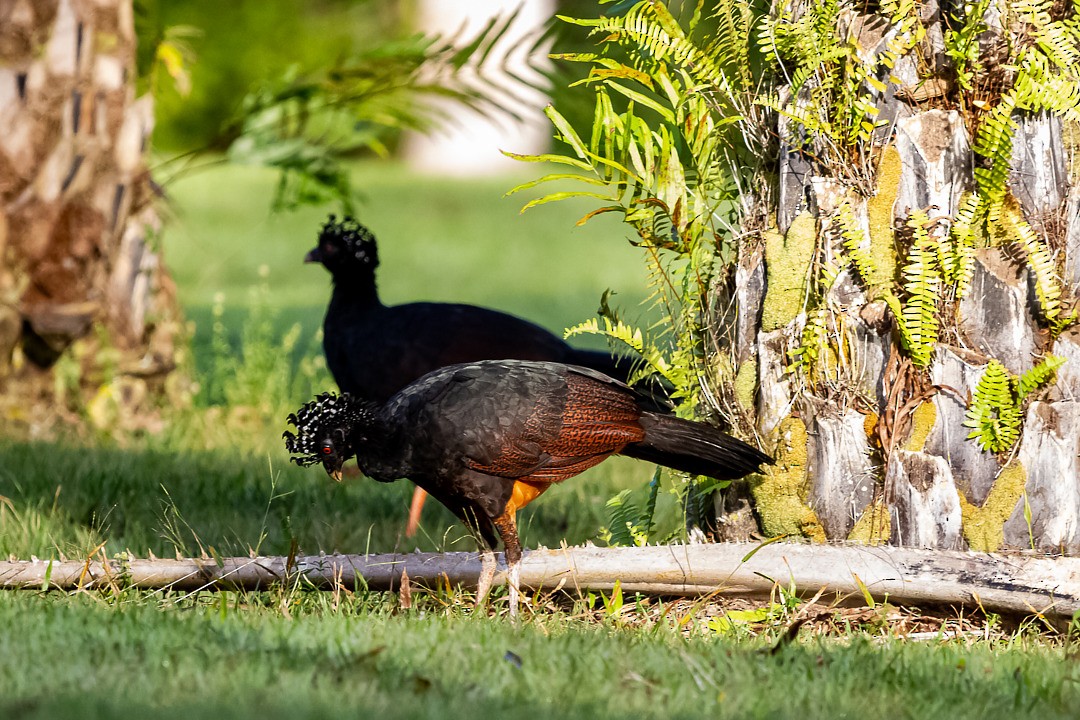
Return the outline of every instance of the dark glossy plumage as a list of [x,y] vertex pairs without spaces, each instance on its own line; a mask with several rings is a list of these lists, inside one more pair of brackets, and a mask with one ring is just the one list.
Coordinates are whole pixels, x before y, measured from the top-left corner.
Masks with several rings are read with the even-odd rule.
[[503,312],[465,304],[422,302],[386,307],[378,297],[375,275],[379,262],[375,236],[351,217],[338,222],[332,215],[320,232],[318,245],[307,254],[306,261],[322,263],[333,276],[333,291],[324,322],[324,346],[328,367],[340,390],[380,402],[427,373],[442,366],[487,359],[512,359],[552,361],[586,366],[625,381],[631,370],[631,361],[613,358],[609,353],[576,349],[538,325]]
[[300,465],[322,462],[328,473],[338,473],[342,462],[353,456],[365,475],[384,482],[406,477],[434,496],[477,532],[489,548],[495,548],[497,534],[504,542],[507,564],[515,568],[521,554],[516,529],[516,512],[553,484],[578,474],[616,453],[719,479],[737,478],[755,471],[771,460],[758,450],[707,425],[649,411],[650,400],[620,382],[588,368],[543,362],[499,360],[448,366],[423,376],[381,405],[353,396],[321,396],[290,418],[299,434],[286,433],[286,446]]
[[[610,353],[576,349],[538,325],[503,312],[465,304],[422,302],[386,307],[378,297],[375,274],[379,261],[376,239],[369,230],[350,217],[338,222],[332,214],[321,230],[317,246],[308,253],[305,261],[322,263],[333,276],[333,291],[324,322],[324,350],[329,370],[341,391],[382,403],[411,382],[442,366],[488,359],[513,359],[561,362],[589,367],[626,382],[632,370],[631,360],[614,358]],[[660,382],[648,382],[649,393],[658,408],[668,406],[667,392]],[[424,498],[419,490],[414,498],[406,534],[415,532]]]

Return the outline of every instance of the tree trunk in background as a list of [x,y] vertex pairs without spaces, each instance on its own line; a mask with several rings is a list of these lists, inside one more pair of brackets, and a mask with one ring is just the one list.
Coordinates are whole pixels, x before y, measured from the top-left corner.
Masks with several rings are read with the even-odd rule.
[[[738,376],[757,376],[752,413],[760,436],[773,442],[777,465],[748,488],[765,535],[797,534],[821,541],[857,540],[915,547],[987,550],[1026,548],[1074,553],[1080,550],[1080,336],[1075,327],[1054,340],[1040,314],[1033,274],[1025,260],[1003,246],[977,249],[970,292],[957,304],[955,324],[943,316],[943,339],[924,372],[905,361],[886,304],[858,283],[835,230],[840,202],[850,202],[874,260],[884,266],[913,210],[954,219],[963,195],[975,189],[970,131],[957,111],[939,107],[951,75],[943,49],[941,13],[934,2],[922,4],[927,39],[890,71],[904,84],[889,83],[878,104],[882,117],[895,122],[895,134],[880,133],[881,156],[873,194],[853,193],[836,178],[817,176],[793,145],[801,140],[785,119],[780,121],[781,159],[778,184],[769,213],[776,223],[758,247],[744,246],[733,288],[739,310],[733,329]],[[1009,191],[1022,208],[1024,218],[1055,254],[1065,283],[1064,302],[1080,295],[1080,193],[1070,188],[1060,117],[1017,113]],[[1049,352],[1067,358],[1055,385],[1027,408],[1022,437],[1007,458],[982,451],[963,425],[969,400],[992,357],[1017,376]],[[835,381],[802,388],[787,369],[807,322],[803,273],[789,271],[829,261],[842,270],[824,296],[829,336],[839,339]],[[853,14],[862,48],[869,56],[885,49],[887,23]],[[983,43],[1005,34],[992,4]],[[902,254],[884,272],[889,286],[905,261]]]
[[135,41],[132,0],[0,0],[0,375],[8,420],[17,419],[29,403],[69,410],[85,409],[96,425],[111,426],[120,408],[140,405],[175,365],[175,339],[180,325],[174,289],[152,239],[160,226],[153,205],[154,189],[144,160],[154,117],[151,97],[135,98]]

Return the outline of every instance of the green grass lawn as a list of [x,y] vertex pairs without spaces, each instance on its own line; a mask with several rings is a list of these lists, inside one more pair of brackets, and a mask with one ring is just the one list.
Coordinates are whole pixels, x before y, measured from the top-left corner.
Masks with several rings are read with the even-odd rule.
[[[364,717],[496,717],[929,718],[1074,718],[1080,716],[1079,670],[1067,647],[1030,632],[983,641],[912,643],[890,638],[887,626],[857,627],[840,638],[805,637],[770,654],[785,620],[718,631],[705,614],[653,612],[646,624],[630,601],[624,614],[592,610],[585,601],[544,610],[515,628],[500,617],[472,616],[466,597],[444,592],[418,596],[416,609],[401,612],[393,595],[323,593],[291,587],[266,592],[183,595],[126,590],[65,593],[0,592],[0,718],[223,717],[249,718]],[[286,413],[332,383],[320,363],[317,331],[330,288],[323,268],[300,263],[326,213],[313,210],[276,216],[267,211],[273,178],[252,169],[221,168],[170,187],[172,219],[162,240],[188,316],[195,322],[192,405],[166,412],[161,433],[100,438],[100,442],[1,440],[0,445],[0,554],[21,557],[205,554],[287,554],[295,542],[302,553],[475,548],[448,512],[429,503],[421,538],[406,542],[401,532],[412,486],[351,479],[335,485],[319,470],[289,465],[280,438]],[[453,181],[418,178],[398,166],[371,163],[356,169],[368,199],[358,214],[381,238],[381,286],[387,303],[424,299],[480,303],[526,316],[556,330],[590,317],[604,288],[633,314],[646,294],[644,265],[617,222],[605,217],[580,230],[572,223],[588,206],[546,206],[520,217],[521,199],[500,197],[515,180]],[[648,465],[618,457],[553,490],[521,514],[525,546],[594,540],[606,520],[604,501],[623,488],[642,488],[652,474]],[[676,532],[680,524],[674,501],[663,494],[659,531]]]
[[271,719],[343,717],[430,718],[798,718],[802,720],[883,717],[902,719],[1076,718],[1080,705],[1077,665],[1060,651],[1019,640],[996,646],[990,644],[877,642],[864,637],[795,643],[770,654],[770,643],[701,636],[686,638],[669,623],[646,632],[603,624],[589,626],[554,614],[516,629],[504,621],[435,609],[394,615],[380,597],[351,596],[336,601],[330,594],[272,594],[256,598],[229,593],[192,600],[20,594],[0,594],[0,626],[10,629],[0,636],[0,718],[218,717]]

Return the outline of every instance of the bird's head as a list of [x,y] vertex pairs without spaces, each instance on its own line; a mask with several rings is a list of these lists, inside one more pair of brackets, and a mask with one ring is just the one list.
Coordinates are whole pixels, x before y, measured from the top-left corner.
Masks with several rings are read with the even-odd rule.
[[363,271],[373,274],[379,262],[375,237],[368,229],[353,218],[348,216],[338,222],[335,215],[331,214],[320,231],[317,245],[305,255],[305,262],[317,262],[322,264],[335,276],[340,273],[351,274]]
[[289,416],[286,421],[296,427],[296,434],[289,431],[283,433],[287,451],[292,455],[291,460],[302,467],[321,463],[329,476],[340,482],[344,462],[356,455],[357,444],[364,441],[364,430],[374,421],[374,406],[347,394],[339,396],[324,392]]

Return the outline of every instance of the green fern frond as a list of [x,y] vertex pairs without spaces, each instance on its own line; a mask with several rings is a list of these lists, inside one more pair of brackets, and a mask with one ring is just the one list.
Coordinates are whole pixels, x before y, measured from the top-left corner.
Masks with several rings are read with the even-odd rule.
[[1067,361],[1064,357],[1053,355],[1047,355],[1044,359],[1025,372],[1019,377],[1017,385],[1017,398],[1021,401],[1036,390],[1052,382],[1056,372]]
[[987,208],[988,221],[993,224],[999,221],[1001,210],[1007,190],[1011,162],[1014,132],[1017,126],[1013,116],[1016,105],[1016,93],[1008,92],[986,117],[980,127],[973,149],[977,153],[988,159],[989,165],[974,168],[974,174],[979,194]]
[[845,201],[838,208],[835,218],[836,226],[840,236],[844,254],[865,286],[869,287],[877,273],[876,265],[870,253],[867,249],[868,243],[863,230],[850,203]]
[[890,72],[900,58],[912,50],[922,39],[925,29],[918,15],[918,4],[908,0],[887,1],[882,7],[882,14],[888,17],[889,26],[884,43],[873,49],[862,47],[857,33],[840,34],[836,28],[855,27],[849,21],[850,7],[847,3],[830,0],[826,2],[791,5],[774,3],[772,16],[761,22],[757,40],[768,62],[783,73],[790,92],[783,99],[774,93],[757,101],[793,121],[791,137],[784,139],[799,145],[808,141],[814,156],[834,172],[868,173],[864,163],[852,163],[886,121],[879,116],[881,96],[894,79]]
[[900,331],[902,346],[917,367],[926,367],[930,362],[936,347],[939,327],[938,306],[942,283],[938,260],[937,243],[930,236],[926,228],[929,222],[925,212],[914,211],[908,222],[913,234],[913,242],[907,256],[907,263],[903,269],[903,289],[907,300],[902,305],[899,299],[891,293],[885,294],[885,300],[893,313]]
[[567,329],[563,336],[568,339],[583,334],[601,336],[621,343],[644,360],[648,367],[674,384],[677,380],[671,364],[657,347],[647,342],[641,330],[630,326],[620,321],[613,322],[607,317],[591,318]]
[[990,360],[978,384],[967,412],[964,427],[973,428],[967,439],[975,439],[983,450],[991,452],[1004,452],[1011,448],[1019,435],[1022,417],[1021,406],[1016,397],[1016,380],[998,360]]
[[[1015,17],[1023,34],[1010,60],[1010,66],[1016,70],[1012,86],[1003,93],[1000,100],[982,120],[973,149],[986,160],[974,170],[979,192],[984,201],[991,227],[1001,221],[1010,170],[1016,111],[1057,113],[1070,120],[1080,120],[1080,75],[1076,69],[1080,60],[1080,35],[1074,13],[1057,14],[1053,0],[1022,0],[1005,6]],[[957,43],[957,35],[946,36],[946,44]],[[962,71],[962,82],[970,83]],[[1059,20],[1051,19],[1056,15],[1062,16]]]
[[1071,26],[1067,17],[1060,21],[1051,20],[1055,5],[1054,0],[1020,0],[1011,4],[1011,9],[1031,32],[1031,37],[1039,51],[1049,62],[1064,70],[1071,70],[1080,58],[1080,47],[1077,43],[1077,34],[1075,28]]
[[990,360],[977,386],[966,414],[964,425],[972,430],[967,439],[975,439],[983,450],[991,452],[1007,452],[1019,438],[1023,417],[1023,403],[1031,393],[1054,381],[1056,371],[1066,362],[1064,357],[1049,355],[1018,377],[1014,376],[997,360]]
[[984,18],[992,0],[976,0],[976,2],[963,4],[963,17],[953,16],[952,22],[946,23],[944,34],[944,45],[947,56],[952,60],[958,84],[962,90],[969,92],[974,89],[973,79],[983,71],[979,50],[979,37],[987,28]]
[[1022,57],[1014,88],[1019,108],[1035,112],[1048,111],[1062,114],[1073,120],[1080,118],[1080,111],[1076,110],[1080,102],[1080,84],[1075,76],[1071,78],[1061,75],[1060,71],[1046,55],[1030,48]]
[[791,363],[785,370],[790,373],[801,371],[812,381],[817,377],[819,368],[818,363],[823,353],[828,351],[828,329],[827,325],[828,313],[823,307],[809,313],[804,326],[799,345],[788,352]]
[[943,279],[947,282],[955,285],[955,295],[958,300],[965,297],[970,289],[974,270],[975,248],[984,246],[983,219],[983,208],[981,199],[977,193],[969,193],[962,200],[952,225],[949,236],[954,246],[952,266],[942,268]]
[[1035,289],[1043,315],[1047,321],[1052,322],[1058,317],[1061,311],[1060,297],[1062,290],[1054,257],[1048,246],[1040,240],[1027,222],[1018,217],[1014,210],[1006,213],[1009,229],[1015,240],[1024,250],[1027,256],[1027,263],[1035,276]]
[[643,513],[630,498],[631,489],[624,489],[606,502],[609,522],[607,528],[600,533],[610,546],[620,546],[629,547],[644,546],[648,540],[648,527],[643,527]]

